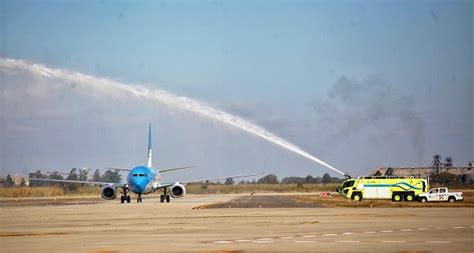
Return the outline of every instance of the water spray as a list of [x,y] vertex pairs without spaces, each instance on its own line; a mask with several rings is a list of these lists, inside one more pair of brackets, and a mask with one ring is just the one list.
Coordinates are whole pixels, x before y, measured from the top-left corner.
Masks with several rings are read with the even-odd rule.
[[183,110],[189,111],[207,118],[229,125],[233,126],[253,135],[257,136],[320,164],[342,175],[346,176],[346,174],[312,155],[286,140],[270,132],[263,128],[231,114],[216,109],[196,100],[185,97],[180,97],[166,91],[148,88],[138,85],[128,85],[104,78],[98,78],[77,72],[70,71],[59,69],[54,69],[38,64],[33,64],[22,60],[8,59],[1,58],[0,61],[0,71],[4,72],[13,71],[13,72],[24,71],[31,73],[38,77],[64,80],[68,84],[72,83],[83,88],[93,89],[98,92],[111,96],[120,95],[132,95],[137,97],[164,104]]

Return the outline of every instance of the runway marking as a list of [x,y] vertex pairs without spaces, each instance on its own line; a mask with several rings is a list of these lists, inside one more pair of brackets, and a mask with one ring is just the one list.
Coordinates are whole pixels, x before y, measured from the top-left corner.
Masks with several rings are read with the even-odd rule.
[[285,237],[280,237],[280,239],[292,239],[295,237],[291,236],[283,236]]
[[403,243],[407,241],[395,240],[385,240],[383,241],[379,241],[382,243]]
[[402,229],[399,231],[403,232],[412,231],[412,229]]
[[301,237],[305,238],[313,238],[317,236],[314,235],[305,235]]
[[379,231],[382,233],[389,233],[394,231],[392,230],[387,230],[383,231]]
[[474,225],[469,226],[472,228],[474,228]]
[[435,229],[439,230],[448,229],[443,227],[438,227]]
[[343,235],[347,235],[354,234],[353,232],[347,232],[343,233]]
[[451,227],[455,229],[463,228],[464,227],[457,226],[455,227]]
[[363,233],[368,234],[372,234],[377,232],[371,231],[367,231]]
[[275,238],[259,238],[255,240],[261,240],[259,241],[266,240],[272,240]]
[[442,244],[448,244],[452,242],[448,241],[426,241],[426,243]]
[[315,243],[318,241],[306,240],[296,240],[298,241],[294,241],[294,243]]
[[429,229],[425,228],[418,228],[418,230],[422,231],[427,230]]
[[221,244],[233,243],[233,241],[215,241],[212,243]]
[[334,236],[338,234],[336,234],[322,234],[322,236]]
[[274,243],[273,239],[272,241],[268,240],[256,240],[258,241],[253,241],[251,242],[262,243]]
[[345,243],[360,243],[360,241],[352,240],[346,240],[344,241],[336,241],[334,242]]
[[244,239],[240,240],[235,240],[235,242],[240,243],[252,242],[250,241],[252,240],[247,240]]

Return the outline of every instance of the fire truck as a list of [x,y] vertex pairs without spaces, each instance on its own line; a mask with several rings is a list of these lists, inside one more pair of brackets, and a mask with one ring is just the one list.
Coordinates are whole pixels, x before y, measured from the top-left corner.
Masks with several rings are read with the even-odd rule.
[[390,199],[397,202],[402,200],[407,201],[413,201],[420,194],[427,192],[429,188],[429,182],[428,178],[422,177],[412,177],[375,176],[369,177],[350,178],[344,181],[337,189],[338,193],[347,198],[357,201],[361,201],[364,199]]

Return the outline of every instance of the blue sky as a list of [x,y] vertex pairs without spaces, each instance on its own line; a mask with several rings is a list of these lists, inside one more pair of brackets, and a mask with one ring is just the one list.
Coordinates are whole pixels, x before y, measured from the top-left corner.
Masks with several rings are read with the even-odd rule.
[[[286,138],[336,167],[361,175],[375,166],[405,166],[428,165],[434,152],[451,157],[462,166],[474,158],[473,139],[473,5],[472,1],[244,1],[125,2],[1,1],[0,56],[4,58],[22,59],[56,68],[71,70],[128,83],[136,83],[194,98],[244,117]],[[246,160],[248,156],[260,159],[263,153],[274,153],[277,175],[323,175],[325,168],[307,169],[312,165],[300,160],[251,138],[238,149],[226,144],[234,155],[219,154],[214,157],[194,155],[192,161],[203,165],[206,175],[217,168],[230,167],[229,172],[254,165]],[[23,156],[17,144],[29,138],[13,140],[6,138],[15,124],[30,126],[34,123],[3,117],[2,157],[7,157],[0,166],[9,171],[18,167],[15,160]],[[36,155],[32,150],[29,155],[39,167],[67,168],[80,165],[99,167],[107,164],[109,149],[105,149],[92,161],[68,159],[52,162],[52,154]],[[177,142],[164,163],[179,163],[181,141],[176,125],[183,125],[181,117],[161,115],[147,120],[170,125],[168,135]],[[204,141],[192,134],[197,130],[191,127],[184,130],[196,138],[194,145],[204,142],[213,150],[217,142],[228,143],[234,134],[231,129]],[[42,137],[52,135],[51,126],[61,125],[38,117]],[[345,77],[356,88],[349,97],[334,92],[348,92],[337,87]],[[72,134],[78,139],[94,140],[98,130],[92,127],[90,132]],[[413,124],[418,124],[423,138],[413,145]],[[5,77],[1,86],[10,89],[14,82]],[[137,124],[121,130],[141,132]],[[261,147],[248,155],[246,145]],[[112,130],[111,142],[121,135],[120,131]],[[187,119],[193,124],[208,124],[199,119]],[[72,113],[79,120],[82,116],[75,108]],[[87,156],[87,152],[78,147],[77,154]],[[114,127],[104,119],[102,128]],[[382,118],[372,108],[381,108]],[[128,165],[134,158],[119,161]],[[384,101],[376,96],[391,96]],[[406,123],[407,116],[417,120]]]

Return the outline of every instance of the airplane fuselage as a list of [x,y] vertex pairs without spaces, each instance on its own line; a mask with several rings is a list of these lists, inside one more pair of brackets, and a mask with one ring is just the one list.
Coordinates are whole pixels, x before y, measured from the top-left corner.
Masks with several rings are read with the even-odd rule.
[[139,195],[154,192],[157,187],[159,183],[159,174],[154,169],[147,166],[141,165],[143,166],[138,166],[131,169],[127,176],[127,183],[130,189],[130,191]]

